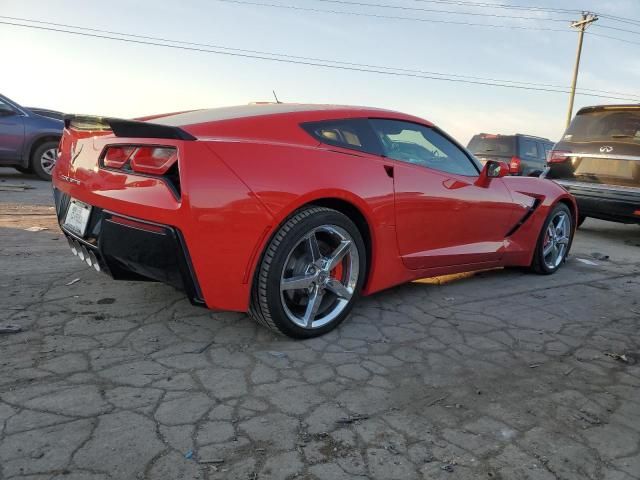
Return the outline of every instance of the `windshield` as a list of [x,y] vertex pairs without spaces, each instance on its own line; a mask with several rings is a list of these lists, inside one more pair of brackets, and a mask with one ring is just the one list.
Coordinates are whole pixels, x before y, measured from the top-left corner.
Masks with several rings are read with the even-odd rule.
[[476,135],[471,140],[467,148],[475,155],[481,154],[494,155],[500,155],[511,156],[515,155],[515,137],[511,136],[502,136]]
[[576,116],[566,133],[563,139],[570,142],[605,141],[614,140],[640,142],[640,109],[635,110],[608,110],[582,113]]

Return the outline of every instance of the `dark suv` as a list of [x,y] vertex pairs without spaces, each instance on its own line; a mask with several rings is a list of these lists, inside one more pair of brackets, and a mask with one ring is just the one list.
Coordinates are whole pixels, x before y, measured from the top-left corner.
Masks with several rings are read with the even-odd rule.
[[634,105],[613,105],[586,107],[579,111],[560,142],[555,145],[548,161],[550,169],[548,178],[553,179],[572,193],[577,199],[580,214],[579,223],[590,217],[625,223],[640,223],[640,104]]
[[482,133],[474,136],[466,147],[483,165],[490,160],[500,161],[509,164],[510,175],[538,176],[543,172],[546,166],[546,159],[553,146],[553,142],[544,138],[521,134],[509,135],[500,135]]
[[0,94],[0,166],[11,166],[24,173],[34,173],[44,180],[50,180],[53,167],[57,159],[58,145],[64,126],[61,113],[47,110],[31,109],[19,105]]

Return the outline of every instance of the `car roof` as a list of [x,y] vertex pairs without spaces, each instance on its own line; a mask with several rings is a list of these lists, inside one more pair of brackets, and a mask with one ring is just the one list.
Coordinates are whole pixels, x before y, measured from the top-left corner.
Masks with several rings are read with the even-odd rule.
[[158,124],[181,127],[193,125],[252,117],[283,115],[293,115],[300,121],[305,121],[305,116],[309,115],[309,120],[315,120],[343,118],[370,117],[389,118],[424,123],[431,125],[431,123],[423,119],[398,112],[378,108],[354,106],[281,103],[256,103],[254,104],[198,110],[148,117],[146,119]]
[[584,107],[579,110],[576,115],[580,115],[585,113],[589,113],[598,111],[613,110],[635,110],[640,109],[640,103],[635,104],[616,104],[602,105],[590,106]]

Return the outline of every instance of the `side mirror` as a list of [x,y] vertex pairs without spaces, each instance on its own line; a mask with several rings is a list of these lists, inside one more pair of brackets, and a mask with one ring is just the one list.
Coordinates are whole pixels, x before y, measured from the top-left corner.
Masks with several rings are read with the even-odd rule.
[[482,170],[478,179],[475,184],[482,187],[488,187],[490,183],[492,178],[501,178],[509,175],[509,167],[506,163],[502,162],[494,161],[487,161]]

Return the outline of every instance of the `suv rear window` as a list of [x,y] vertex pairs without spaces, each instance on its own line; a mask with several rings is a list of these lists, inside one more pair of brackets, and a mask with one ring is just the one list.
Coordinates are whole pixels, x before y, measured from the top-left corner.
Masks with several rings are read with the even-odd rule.
[[519,144],[520,142],[519,149],[519,156],[526,158],[533,159],[537,159],[539,156],[537,145],[537,142],[531,139],[521,138]]
[[515,136],[480,135],[475,135],[471,140],[467,148],[470,151],[475,155],[481,154],[492,155],[500,155],[511,156],[515,155]]
[[619,110],[604,110],[588,112],[578,114],[572,122],[563,139],[565,141],[573,142],[606,141],[612,140],[640,142],[640,107],[639,109]]

